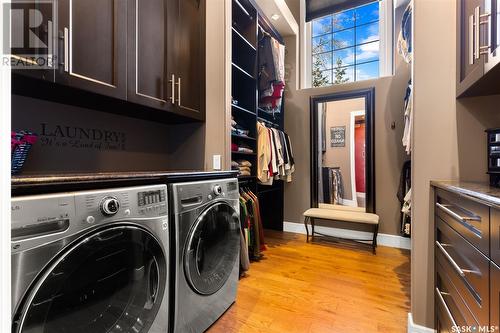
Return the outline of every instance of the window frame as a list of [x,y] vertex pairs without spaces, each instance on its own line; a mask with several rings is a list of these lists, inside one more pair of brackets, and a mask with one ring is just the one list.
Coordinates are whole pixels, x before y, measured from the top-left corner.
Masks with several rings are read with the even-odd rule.
[[[393,5],[393,0],[379,0],[379,17],[378,21],[379,25],[379,77],[374,79],[393,75],[394,69],[393,59],[394,49],[394,33],[393,18],[394,14]],[[302,89],[311,88],[323,88],[321,87],[312,87],[312,61],[313,57],[312,50],[312,22],[305,22],[305,1],[301,1],[301,6],[300,10],[301,18],[300,26],[301,30],[301,44],[300,85]],[[324,87],[331,87],[339,84],[333,83]],[[348,83],[360,82],[364,80],[350,81]],[[353,44],[354,48],[363,44]],[[351,68],[355,69],[358,64],[354,64]],[[335,65],[332,63],[332,70]],[[361,26],[372,23],[358,25]],[[326,35],[331,33],[326,33]],[[333,50],[328,52],[333,52]]]

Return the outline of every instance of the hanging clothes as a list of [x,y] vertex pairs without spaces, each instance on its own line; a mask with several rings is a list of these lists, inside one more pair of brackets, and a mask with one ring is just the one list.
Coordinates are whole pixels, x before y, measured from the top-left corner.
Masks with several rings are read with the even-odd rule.
[[269,141],[269,136],[267,128],[259,122],[257,122],[257,149],[258,153],[257,160],[257,177],[260,183],[267,185],[272,185],[273,179],[269,177],[269,166],[271,159],[271,147]]
[[262,251],[266,251],[262,221],[260,213],[260,206],[258,198],[254,193],[247,189],[240,189],[240,213],[240,218],[244,221],[243,225],[246,234],[245,241],[245,245],[251,260],[260,260],[262,257]]
[[411,140],[412,136],[413,118],[412,110],[413,104],[413,90],[411,78],[408,83],[408,87],[407,87],[404,99],[404,121],[405,125],[403,134],[402,143],[405,148],[405,150],[408,155],[411,154]]
[[400,231],[403,236],[410,237],[411,235],[411,160],[404,162],[402,169],[399,187],[397,195],[399,201],[401,205],[401,214]]
[[331,204],[342,204],[344,193],[343,177],[340,168],[336,167],[322,167],[323,187],[323,202]]
[[265,124],[261,122],[257,122],[258,141],[257,178],[262,185],[272,185],[274,180],[283,180],[288,182],[292,182],[292,175],[295,171],[295,167],[290,137],[284,132],[274,128],[267,128]]
[[267,33],[263,32],[264,36],[259,40],[259,107],[272,112],[279,111],[281,107],[283,92],[285,85],[285,46],[281,44],[274,38]]
[[408,64],[412,62],[412,7],[410,3],[406,8],[403,14],[401,25],[401,29],[398,36],[397,46],[398,52]]

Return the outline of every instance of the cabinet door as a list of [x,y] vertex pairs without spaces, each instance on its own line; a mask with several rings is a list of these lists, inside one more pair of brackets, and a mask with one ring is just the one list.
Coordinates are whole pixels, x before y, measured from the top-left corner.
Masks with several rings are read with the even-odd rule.
[[493,263],[490,263],[490,276],[491,282],[490,289],[491,293],[490,298],[490,326],[494,326],[498,328],[500,325],[500,268]]
[[126,48],[127,42],[126,17],[126,0],[59,0],[59,17],[58,30],[63,42],[59,53],[60,62],[56,77],[56,82],[104,95],[126,99]]
[[45,1],[11,2],[11,39],[12,69],[13,73],[45,80],[54,81],[55,55],[57,43],[57,37],[54,32],[55,12],[52,1],[43,0]]
[[500,63],[500,0],[487,0],[487,4],[491,6],[491,8],[488,12],[492,13],[491,14],[488,21],[488,39],[490,47],[490,52],[488,55],[486,62],[486,67],[485,71],[489,71]]
[[481,24],[476,24],[484,20],[479,16],[485,13],[485,0],[459,0],[457,3],[457,90],[457,96],[461,95],[478,80],[484,75],[484,56],[482,56],[480,47],[483,43],[486,30]]
[[176,6],[175,1],[167,0],[149,0],[145,1],[135,0],[128,0],[128,85],[127,100],[140,104],[161,109],[170,109],[174,108],[175,83],[173,58],[175,38],[175,32]]
[[176,59],[177,63],[176,70],[176,103],[180,113],[190,117],[202,120],[205,116],[205,0],[178,0],[179,7],[175,33],[177,38],[176,47]]

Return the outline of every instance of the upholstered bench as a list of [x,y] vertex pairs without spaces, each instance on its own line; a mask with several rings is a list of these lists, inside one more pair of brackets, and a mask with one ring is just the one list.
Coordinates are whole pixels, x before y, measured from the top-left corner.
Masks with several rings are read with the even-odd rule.
[[370,225],[373,227],[373,239],[345,239],[365,244],[365,242],[371,242],[372,250],[374,254],[376,251],[379,220],[379,215],[364,212],[363,208],[334,205],[320,204],[320,208],[311,208],[304,212],[304,224],[306,229],[307,241],[309,241],[309,234],[308,221],[310,221],[311,227],[311,237],[313,241],[315,234],[325,237],[332,237],[342,239],[341,237],[336,237],[320,233],[315,230],[315,220],[320,219],[335,222],[343,222]]

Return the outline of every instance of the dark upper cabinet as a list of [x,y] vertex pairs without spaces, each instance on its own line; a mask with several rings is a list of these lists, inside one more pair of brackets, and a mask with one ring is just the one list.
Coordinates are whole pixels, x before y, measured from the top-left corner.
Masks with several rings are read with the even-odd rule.
[[[106,96],[129,101],[136,104],[168,112],[172,115],[203,121],[205,117],[205,26],[206,0],[53,0],[57,7],[51,14],[49,6],[42,7],[45,2],[40,0],[40,4],[25,4],[26,13],[37,6],[48,13],[43,15],[47,19],[35,31],[47,47],[38,49],[42,56],[54,55],[54,66],[38,70],[18,70],[21,74]],[[16,57],[21,59],[27,51],[20,47],[12,50]],[[144,118],[161,118],[167,114],[156,113],[155,117],[151,117],[151,110],[145,110]],[[30,32],[26,27],[24,39],[26,43]],[[14,28],[13,34],[22,34]],[[140,110],[135,106],[126,104],[133,109]]]
[[127,57],[127,15],[126,0],[58,0],[58,32],[61,42],[59,48],[59,62],[56,74],[56,82],[100,94],[122,99],[126,99]]
[[54,81],[54,70],[57,59],[55,55],[57,48],[57,31],[55,31],[55,10],[52,1],[42,1],[16,2],[10,3],[12,11],[11,15],[12,23],[11,39],[12,69],[13,73],[21,75],[50,81]]
[[176,38],[176,46],[174,55],[176,62],[175,102],[180,113],[193,118],[203,120],[205,116],[204,108],[205,100],[205,7],[205,0],[178,0],[178,11],[175,34]]
[[205,0],[128,0],[128,84],[127,99],[135,103],[159,109],[165,110],[194,119],[203,120],[205,115],[204,109],[205,97]]
[[128,80],[127,99],[132,102],[160,109],[173,110],[175,106],[175,65],[173,56],[175,44],[175,24],[177,9],[175,1],[155,0],[140,1],[136,0],[128,0]]
[[500,66],[497,66],[500,60],[498,45],[500,44],[498,27],[500,15],[499,12],[500,0],[459,0],[457,3],[457,97],[462,97],[488,95],[500,93],[500,85],[497,84],[500,77]]

